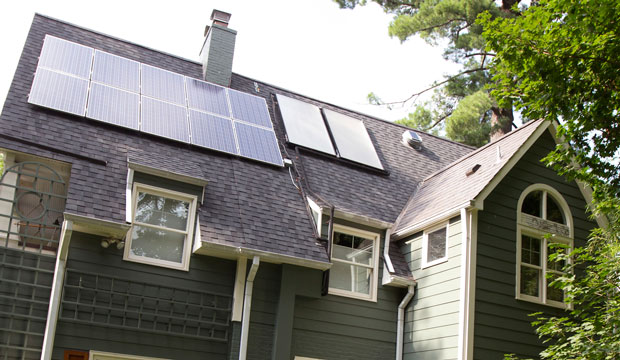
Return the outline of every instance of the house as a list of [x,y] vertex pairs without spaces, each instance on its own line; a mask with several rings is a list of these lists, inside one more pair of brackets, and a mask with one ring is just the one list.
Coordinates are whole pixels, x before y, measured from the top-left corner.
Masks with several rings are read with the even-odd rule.
[[555,124],[535,120],[478,150],[307,97],[231,72],[236,32],[228,27],[229,14],[214,10],[199,62],[184,59],[36,14],[0,118],[0,149],[5,153],[5,170],[0,182],[0,359],[499,359],[507,352],[534,357],[543,347],[530,325],[532,311],[560,312],[567,307],[562,291],[547,286],[550,277],[561,274],[561,266],[545,261],[551,242],[580,245],[594,225],[585,212],[589,190],[559,176],[539,162],[555,145]]

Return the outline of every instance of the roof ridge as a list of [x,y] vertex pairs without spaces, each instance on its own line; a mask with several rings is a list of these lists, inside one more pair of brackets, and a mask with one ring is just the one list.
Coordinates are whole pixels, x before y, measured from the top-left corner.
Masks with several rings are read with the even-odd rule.
[[425,183],[434,177],[463,161],[485,150],[493,145],[495,145],[514,134],[530,126],[535,123],[542,123],[543,119],[536,120],[527,122],[520,127],[516,129],[485,145],[479,148],[472,152],[467,154],[434,173],[431,174],[421,181],[421,185]]

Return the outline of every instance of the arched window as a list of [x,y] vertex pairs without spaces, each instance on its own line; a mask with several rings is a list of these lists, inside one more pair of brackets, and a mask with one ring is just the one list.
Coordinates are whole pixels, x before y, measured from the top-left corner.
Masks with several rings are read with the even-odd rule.
[[566,307],[564,300],[565,295],[563,291],[549,286],[553,279],[562,275],[563,263],[559,262],[550,262],[548,258],[552,244],[557,243],[567,245],[567,253],[573,245],[573,225],[569,207],[561,195],[552,187],[542,184],[534,184],[525,189],[518,202],[517,215],[517,244],[516,297],[520,299],[560,307]]

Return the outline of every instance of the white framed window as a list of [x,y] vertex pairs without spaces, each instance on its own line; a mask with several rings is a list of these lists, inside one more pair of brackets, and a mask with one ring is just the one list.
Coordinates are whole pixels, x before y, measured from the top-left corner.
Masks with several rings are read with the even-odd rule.
[[569,306],[564,300],[564,291],[548,285],[556,278],[563,275],[563,268],[566,264],[561,261],[553,262],[548,259],[554,244],[561,244],[565,246],[565,252],[569,253],[573,245],[572,217],[567,203],[557,191],[548,185],[540,184],[534,184],[525,189],[518,202],[517,221],[516,298],[522,300],[563,308]]
[[321,237],[322,227],[322,210],[320,206],[314,202],[311,198],[307,197],[307,200],[312,213],[313,220],[316,227],[318,237]]
[[191,243],[193,236],[197,200],[196,196],[142,184],[135,183],[133,188],[132,209],[132,227],[128,234],[125,248],[124,259],[132,261],[187,271],[189,267],[189,260],[191,253]]
[[333,240],[331,251],[332,266],[330,270],[329,283],[329,294],[351,297],[371,301],[376,301],[377,293],[378,265],[380,238],[380,234],[335,224],[333,232]]
[[132,355],[112,353],[107,352],[95,351],[90,350],[89,355],[89,360],[167,360],[167,359],[147,357]]
[[424,231],[423,235],[422,250],[422,262],[421,267],[424,268],[448,261],[448,221]]

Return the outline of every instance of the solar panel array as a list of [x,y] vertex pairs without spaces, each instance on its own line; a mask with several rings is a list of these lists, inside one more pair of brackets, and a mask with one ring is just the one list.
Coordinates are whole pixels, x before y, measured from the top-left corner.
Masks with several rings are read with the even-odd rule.
[[282,159],[265,99],[209,83],[61,39],[46,35],[29,97],[30,103],[167,138],[276,165],[283,166]]
[[343,114],[326,109],[321,114],[321,109],[314,105],[295,99],[278,94],[277,99],[289,142],[329,154],[334,155],[359,163],[382,170],[384,169],[365,126],[362,121]]

